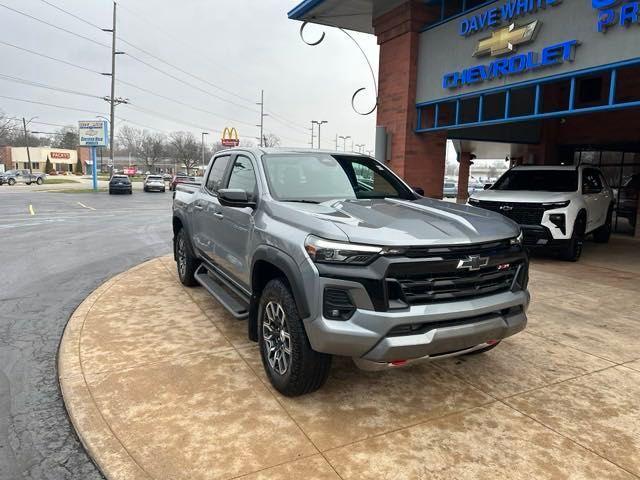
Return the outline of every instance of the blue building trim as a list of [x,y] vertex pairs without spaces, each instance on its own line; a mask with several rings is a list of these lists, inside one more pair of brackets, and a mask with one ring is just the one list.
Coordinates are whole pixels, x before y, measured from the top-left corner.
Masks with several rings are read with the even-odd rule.
[[324,0],[305,0],[288,12],[288,18],[293,19],[299,19],[301,18],[312,10],[317,6],[324,2]]
[[[640,58],[629,60],[542,78],[465,94],[457,95],[431,101],[418,103],[416,107],[420,112],[421,121],[424,122],[425,116],[422,111],[426,107],[434,106],[434,123],[432,127],[423,127],[421,123],[415,130],[418,133],[474,127],[536,120],[605,111],[636,107],[640,106],[640,101],[624,102],[616,102],[616,82],[621,68],[640,65]],[[606,104],[589,107],[575,107],[575,97],[576,81],[579,77],[602,73],[610,75],[610,87]],[[541,89],[542,85],[566,79],[570,80],[568,108],[564,110],[542,113],[540,112],[542,95]],[[461,101],[475,98],[479,100],[478,116],[477,121],[461,123],[457,107],[453,122],[443,126],[439,118],[440,107],[442,104],[454,102],[458,107]],[[510,116],[510,103],[511,91],[535,86],[534,110],[532,114],[514,116]],[[505,93],[505,109],[503,118],[488,120],[483,119],[483,108],[485,96]]]
[[419,32],[424,32],[461,17],[466,15],[474,11],[478,10],[498,1],[496,0],[488,0],[481,4],[473,7],[467,8],[467,0],[463,0],[462,11],[451,16],[445,18],[445,11],[444,6],[447,0],[430,0],[424,3],[431,4],[440,4],[441,11],[440,20],[426,24]]

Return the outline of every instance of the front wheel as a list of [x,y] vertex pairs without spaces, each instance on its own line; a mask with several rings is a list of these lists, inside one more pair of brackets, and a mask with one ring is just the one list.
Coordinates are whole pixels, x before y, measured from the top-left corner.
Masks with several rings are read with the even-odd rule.
[[37,185],[41,185],[43,184],[43,180],[42,178],[38,178],[36,181]]
[[283,395],[293,397],[316,391],[326,382],[330,370],[332,355],[316,352],[311,347],[293,297],[287,284],[281,279],[273,279],[266,285],[261,295],[259,312],[258,333],[262,362],[266,373],[272,385]]
[[199,265],[199,263],[192,253],[189,245],[187,235],[184,229],[182,229],[176,234],[175,247],[175,254],[179,279],[184,286],[195,286],[199,283],[195,279],[194,275]]
[[9,179],[8,181],[8,185],[12,186],[15,185],[16,182],[15,179]]
[[568,244],[561,253],[562,258],[567,261],[574,262],[578,261],[582,253],[584,240],[584,234],[586,226],[586,219],[581,214],[576,220],[574,225],[573,232]]

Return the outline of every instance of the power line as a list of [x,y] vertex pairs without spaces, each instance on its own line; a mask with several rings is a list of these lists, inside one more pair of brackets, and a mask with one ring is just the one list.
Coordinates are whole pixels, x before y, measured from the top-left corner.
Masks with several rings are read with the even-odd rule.
[[46,0],[39,0],[43,3],[53,8],[74,18],[82,22],[100,30],[103,28],[89,21],[84,18],[64,9]]
[[40,18],[34,16],[0,3],[0,7],[4,8],[18,14],[33,20],[50,27],[90,42],[103,47],[110,48],[110,46],[96,40],[58,26]]
[[103,112],[64,106],[31,100],[29,100],[8,96],[0,95],[0,98],[39,105],[51,107],[58,108],[65,110],[76,111],[80,112],[87,113],[102,115]]
[[35,55],[51,60],[89,72],[97,74],[102,76],[102,72],[67,61],[62,59],[57,58],[32,50],[22,47],[16,45],[11,43],[0,40],[0,44],[7,46]]
[[81,96],[85,97],[99,99],[103,99],[100,96],[63,88],[47,85],[42,83],[16,77],[0,73],[0,79],[3,80],[25,85],[41,88],[52,90],[73,95]]

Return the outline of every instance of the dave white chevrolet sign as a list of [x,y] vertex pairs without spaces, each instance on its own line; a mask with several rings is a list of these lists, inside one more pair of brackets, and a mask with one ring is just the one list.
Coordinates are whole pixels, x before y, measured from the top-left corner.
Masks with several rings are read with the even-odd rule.
[[418,68],[417,103],[427,102],[553,76],[578,71],[585,71],[606,65],[640,58],[640,1],[615,0],[500,0],[426,29],[420,35]]
[[79,145],[84,146],[107,146],[108,142],[108,136],[107,121],[79,121],[78,125],[79,131]]

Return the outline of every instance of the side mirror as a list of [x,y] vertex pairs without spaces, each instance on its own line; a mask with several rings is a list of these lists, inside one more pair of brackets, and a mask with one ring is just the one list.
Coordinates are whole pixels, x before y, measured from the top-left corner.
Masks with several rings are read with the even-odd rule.
[[221,204],[225,206],[241,208],[247,207],[254,208],[256,203],[249,198],[249,194],[244,190],[240,189],[219,189],[218,192],[218,199]]
[[414,192],[421,196],[424,196],[425,194],[424,189],[420,187],[413,187]]
[[484,185],[483,189],[486,190],[490,189],[492,185],[491,183],[488,183]]

